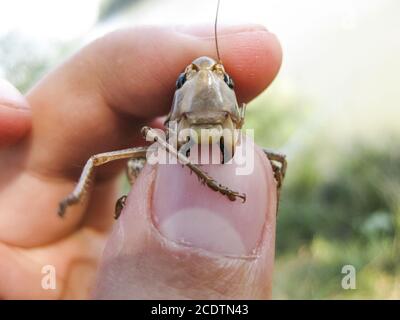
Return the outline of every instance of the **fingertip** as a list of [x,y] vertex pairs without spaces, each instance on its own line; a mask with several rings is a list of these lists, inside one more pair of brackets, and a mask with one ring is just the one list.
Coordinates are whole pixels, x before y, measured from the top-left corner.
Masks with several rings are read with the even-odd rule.
[[0,148],[14,144],[27,134],[31,127],[31,113],[29,105],[27,101],[19,91],[6,80],[0,79]]
[[[188,27],[146,27],[118,30],[93,43],[87,52],[91,60],[107,60],[107,63],[101,63],[101,70],[96,72],[102,89],[102,94],[109,105],[121,111],[130,113],[136,116],[149,118],[162,115],[169,109],[175,88],[175,81],[180,72],[192,61],[200,56],[209,56],[217,59],[216,54],[214,31],[210,26],[197,26]],[[248,102],[266,89],[276,76],[279,70],[282,59],[282,51],[277,37],[261,25],[245,25],[221,26],[218,32],[218,42],[223,64],[236,83],[235,89],[239,102]],[[132,52],[128,59],[127,52]],[[101,58],[97,53],[102,52]]]
[[[264,234],[258,243],[259,248],[255,254],[247,251],[230,226],[209,214],[210,220],[203,221],[202,216],[205,212],[198,211],[197,219],[193,216],[185,218],[176,217],[169,224],[174,235],[182,228],[194,228],[200,238],[185,238],[186,234],[180,239],[164,233],[158,226],[163,223],[163,218],[155,216],[155,201],[164,201],[165,211],[169,205],[165,197],[157,200],[156,181],[160,178],[156,168],[152,166],[146,166],[134,185],[125,209],[117,223],[107,243],[99,270],[94,297],[98,299],[189,299],[265,299],[271,297],[272,275],[274,256],[274,220],[256,219],[255,223],[259,224],[258,231]],[[253,209],[265,211],[265,206],[261,203],[257,206],[240,213],[237,218],[243,221],[255,219]],[[182,196],[182,191],[176,190],[176,185],[169,179],[167,183],[177,201],[187,201]],[[215,199],[204,197],[203,202],[216,203]],[[261,154],[256,156],[255,162],[265,161]],[[230,206],[230,201],[221,198],[221,203]],[[258,175],[265,173],[263,168],[257,167]],[[195,178],[191,177],[190,184],[198,185]],[[205,193],[207,189],[203,186],[199,191]],[[257,185],[262,191],[266,191],[264,186]],[[198,232],[202,228],[194,224],[204,224],[204,228]],[[252,195],[260,199],[262,194]],[[256,232],[252,226],[248,232]],[[218,237],[212,233],[219,230]],[[234,210],[230,210],[230,215],[235,215]],[[190,206],[197,206],[190,200]],[[250,277],[248,270],[253,270]],[[268,176],[265,181],[271,181]],[[250,238],[245,242],[250,244]],[[186,212],[189,216],[192,212]]]
[[230,38],[226,39],[222,38],[221,45],[226,47],[223,52],[228,51],[223,57],[223,62],[228,72],[235,81],[235,89],[239,102],[248,102],[253,99],[267,88],[273,81],[276,77],[280,69],[282,62],[282,49],[279,41],[276,35],[262,28],[235,34]]

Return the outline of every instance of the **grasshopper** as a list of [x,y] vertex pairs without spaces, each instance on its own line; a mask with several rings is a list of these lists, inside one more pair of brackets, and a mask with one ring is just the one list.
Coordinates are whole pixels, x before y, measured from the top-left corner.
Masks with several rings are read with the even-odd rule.
[[[228,162],[234,155],[239,140],[235,131],[240,130],[244,123],[246,106],[243,104],[239,106],[234,89],[234,82],[225,70],[219,56],[217,33],[218,2],[215,24],[215,39],[218,59],[217,61],[209,57],[199,57],[189,64],[179,76],[176,82],[176,89],[171,110],[165,121],[166,135],[162,135],[156,130],[149,127],[142,128],[142,134],[149,141],[155,142],[168,153],[177,158],[178,162],[187,167],[196,175],[203,184],[234,202],[238,197],[244,202],[247,196],[220,184],[189,159],[188,151],[182,153],[182,147],[189,141],[193,144],[210,144],[217,139],[222,153],[222,163]],[[127,171],[129,182],[133,183],[146,161],[146,156],[149,147],[135,147],[127,149],[102,153],[91,156],[84,167],[80,178],[73,192],[60,202],[58,212],[59,216],[63,217],[68,206],[79,203],[86,193],[95,168],[102,165],[115,160],[127,159]],[[284,155],[264,149],[266,156],[271,163],[277,183],[278,198],[286,171],[287,163]],[[127,196],[125,195],[118,199],[115,208],[115,220],[119,217],[124,206]],[[177,135],[178,139],[177,148],[169,143],[165,136]],[[196,135],[187,134],[186,132],[196,133],[201,131],[209,132],[208,138],[200,138]],[[170,130],[172,121],[176,123],[174,132]]]

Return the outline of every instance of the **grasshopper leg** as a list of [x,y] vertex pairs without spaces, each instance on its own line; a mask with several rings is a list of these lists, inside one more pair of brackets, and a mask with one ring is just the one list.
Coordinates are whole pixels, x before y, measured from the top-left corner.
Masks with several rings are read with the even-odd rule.
[[75,204],[80,202],[83,198],[87,192],[92,178],[94,173],[94,168],[102,165],[112,161],[131,158],[144,158],[146,154],[147,148],[145,147],[139,147],[135,148],[132,148],[121,150],[102,153],[90,157],[83,169],[82,173],[78,182],[75,188],[72,193],[68,195],[65,199],[60,202],[58,210],[58,214],[61,218],[64,216],[68,207]]
[[286,173],[287,167],[287,163],[286,156],[282,154],[269,150],[264,148],[263,150],[265,154],[271,163],[274,174],[275,179],[277,182],[277,190],[278,202],[280,197],[280,193]]
[[220,184],[211,177],[205,172],[199,168],[199,166],[195,165],[182,153],[177,150],[171,145],[166,142],[157,132],[157,131],[149,127],[143,127],[142,132],[143,136],[153,141],[157,142],[168,152],[177,158],[180,163],[189,167],[191,171],[195,173],[202,183],[206,185],[213,190],[222,194],[226,196],[229,200],[234,201],[239,197],[244,203],[246,200],[246,195],[232,190]]
[[287,163],[286,156],[284,155],[264,148],[263,150],[266,155],[270,161],[273,169],[275,178],[278,184],[278,189],[282,188],[283,181],[286,174],[287,167]]
[[[137,157],[139,158],[132,158],[128,160],[126,168],[126,172],[128,180],[131,186],[133,185],[138,176],[140,172],[143,168],[147,159],[143,158],[145,157],[141,158]],[[116,221],[120,216],[122,211],[125,206],[127,197],[127,195],[122,195],[117,201],[115,205],[114,219],[115,217]]]
[[132,158],[128,160],[126,168],[126,174],[129,182],[131,186],[133,185],[139,174],[143,168],[146,162],[146,158],[144,157],[142,158]]
[[116,203],[115,208],[114,218],[117,220],[121,214],[122,211],[125,205],[127,197],[127,195],[123,195],[118,199]]

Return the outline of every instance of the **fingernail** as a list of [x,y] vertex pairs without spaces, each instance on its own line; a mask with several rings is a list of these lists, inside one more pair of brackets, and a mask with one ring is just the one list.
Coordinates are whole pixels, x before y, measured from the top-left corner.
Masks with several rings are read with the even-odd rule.
[[7,81],[3,79],[0,79],[0,105],[3,106],[12,108],[16,109],[20,109],[24,110],[29,109],[28,103],[21,93],[13,86]]
[[[220,36],[236,34],[244,33],[257,32],[269,32],[265,26],[258,24],[254,24],[248,23],[250,24],[232,25],[220,25],[218,28],[218,35]],[[200,25],[196,26],[180,26],[176,27],[176,31],[186,34],[199,37],[204,38],[214,37],[214,26],[206,25]]]
[[266,158],[258,152],[254,152],[254,167],[249,175],[238,175],[237,169],[240,165],[236,164],[210,165],[202,165],[201,168],[220,183],[236,191],[246,194],[247,198],[245,203],[239,200],[231,201],[226,197],[212,190],[199,182],[195,174],[190,174],[189,168],[179,165],[158,165],[154,188],[153,205],[153,219],[157,228],[166,238],[183,245],[203,249],[214,253],[230,255],[245,255],[254,254],[262,238],[267,212],[271,206],[270,199],[270,192],[267,181]]

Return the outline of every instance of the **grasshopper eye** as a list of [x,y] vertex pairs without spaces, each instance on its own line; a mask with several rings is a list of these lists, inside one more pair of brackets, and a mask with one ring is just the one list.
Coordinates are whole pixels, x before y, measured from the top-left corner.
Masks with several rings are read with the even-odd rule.
[[186,73],[181,73],[178,78],[176,82],[176,88],[179,89],[183,86],[186,81]]
[[228,88],[234,89],[234,82],[232,78],[228,75],[225,72],[224,77],[224,82],[230,87]]

